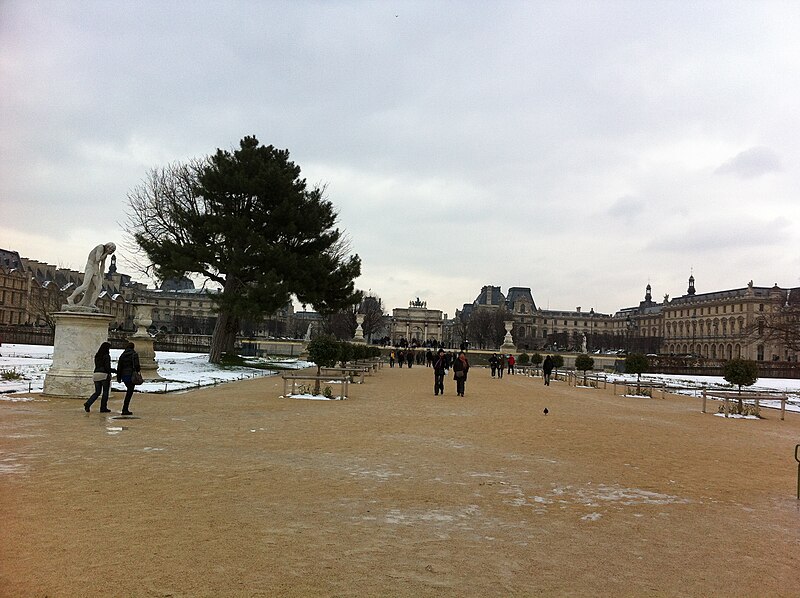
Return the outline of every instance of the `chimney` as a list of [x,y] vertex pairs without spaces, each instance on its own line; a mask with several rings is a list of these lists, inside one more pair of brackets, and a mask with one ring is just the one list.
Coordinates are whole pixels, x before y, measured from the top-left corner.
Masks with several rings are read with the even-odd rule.
[[581,311],[581,307],[580,306],[576,307],[577,314],[578,313],[582,312]]

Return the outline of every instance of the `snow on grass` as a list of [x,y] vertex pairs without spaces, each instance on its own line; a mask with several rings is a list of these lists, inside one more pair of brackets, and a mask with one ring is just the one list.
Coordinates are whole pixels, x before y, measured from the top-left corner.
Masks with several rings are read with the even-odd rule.
[[[174,391],[255,377],[275,375],[278,371],[262,369],[273,364],[279,369],[302,369],[314,364],[297,359],[285,358],[250,358],[245,361],[260,367],[232,366],[222,366],[208,363],[208,354],[155,351],[158,371],[165,380],[146,382],[136,388],[141,392],[159,392]],[[5,344],[0,349],[0,400],[33,400],[29,398],[14,398],[12,393],[42,392],[45,375],[52,364],[53,346]],[[19,379],[3,379],[2,372],[13,372],[19,375]],[[124,391],[125,387],[112,377],[112,389]],[[113,367],[122,351],[111,349]]]
[[[674,374],[642,374],[641,382],[653,382],[666,384],[668,392],[696,397],[702,396],[703,390],[737,390],[721,376],[697,376]],[[759,378],[755,385],[742,388],[743,392],[785,392],[787,396],[786,411],[800,412],[800,379],[768,378]],[[607,378],[608,383],[620,383],[632,385],[636,384],[636,375],[616,374],[609,374]],[[780,409],[780,400],[763,399],[759,403],[761,407]],[[708,399],[715,400],[713,396],[709,395]]]
[[[290,394],[285,396],[282,395],[280,398],[294,399],[309,400],[332,401],[338,400],[342,400],[342,398],[335,396],[327,397],[323,395],[303,394]],[[345,400],[348,397],[344,397]]]

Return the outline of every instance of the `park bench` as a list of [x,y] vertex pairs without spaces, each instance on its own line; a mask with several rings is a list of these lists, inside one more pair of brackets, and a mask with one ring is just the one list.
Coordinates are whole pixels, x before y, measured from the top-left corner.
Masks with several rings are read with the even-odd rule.
[[[586,383],[591,385],[593,381],[597,388],[607,388],[607,377],[605,374],[595,373],[585,375]],[[570,386],[576,386],[580,383],[583,386],[584,376],[581,372],[576,371],[570,373],[569,382]]]
[[531,365],[516,365],[515,369],[518,374],[530,377],[537,376],[541,376],[540,369],[539,367]]
[[664,382],[638,382],[640,383],[629,381],[625,382],[621,381],[615,381],[613,384],[613,390],[615,395],[617,395],[617,386],[620,385],[625,388],[625,394],[631,394],[629,389],[648,389],[652,392],[654,390],[661,390],[661,398],[664,398],[667,386]]
[[282,375],[283,382],[284,386],[283,391],[283,396],[285,397],[296,393],[298,383],[305,381],[323,384],[324,383],[336,383],[340,385],[340,391],[338,398],[342,400],[347,398],[350,380],[350,377],[346,375],[334,376],[335,377],[321,375],[303,374],[295,374],[287,373]]
[[379,366],[379,362],[373,361],[358,360],[358,361],[353,362],[352,366],[357,367],[363,367],[368,368],[368,373],[370,376],[374,372],[378,370]]
[[351,381],[355,383],[355,378],[359,377],[359,383],[364,383],[365,375],[370,371],[370,367],[364,366],[348,366],[344,367],[321,367],[321,375],[344,375],[350,377]]
[[702,393],[702,412],[706,414],[706,404],[707,398],[716,399],[724,399],[725,403],[724,410],[725,417],[728,417],[730,413],[730,399],[749,401],[753,401],[757,409],[760,405],[760,401],[765,400],[779,400],[781,404],[781,420],[785,420],[785,409],[787,398],[786,392],[750,391],[745,391],[740,393],[734,390],[712,390],[704,389]]

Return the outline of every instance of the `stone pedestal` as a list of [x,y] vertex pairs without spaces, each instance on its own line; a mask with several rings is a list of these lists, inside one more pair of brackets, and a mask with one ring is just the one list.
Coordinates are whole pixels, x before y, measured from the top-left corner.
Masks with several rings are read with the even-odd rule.
[[505,321],[504,325],[506,332],[503,343],[500,348],[502,351],[506,352],[515,351],[516,347],[513,341],[511,332],[513,325],[513,321]]
[[108,341],[108,326],[113,317],[109,314],[99,313],[95,310],[84,308],[54,313],[55,331],[53,363],[45,377],[43,395],[64,398],[79,398],[85,401],[94,391],[94,385],[92,377],[94,369],[94,356],[102,343]]
[[147,381],[159,381],[164,379],[158,374],[158,366],[155,359],[154,344],[154,339],[147,331],[148,327],[152,324],[152,309],[156,304],[142,303],[134,303],[135,313],[133,322],[137,326],[137,330],[128,340],[134,343],[136,351],[139,357],[142,378]]
[[352,343],[358,343],[363,344],[366,342],[364,337],[362,325],[364,321],[365,317],[363,314],[357,314],[356,317],[357,325]]

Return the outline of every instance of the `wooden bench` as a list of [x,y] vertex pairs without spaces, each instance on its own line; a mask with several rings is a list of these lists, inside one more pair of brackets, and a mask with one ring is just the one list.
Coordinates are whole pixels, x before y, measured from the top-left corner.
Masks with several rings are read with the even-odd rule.
[[351,364],[355,367],[363,367],[368,368],[368,373],[370,376],[374,372],[378,370],[379,366],[378,362],[372,361],[356,361]]
[[626,389],[626,395],[628,388],[648,389],[661,391],[661,397],[663,400],[667,387],[666,383],[660,382],[636,382],[632,381],[626,382],[616,381],[613,383],[614,389],[614,394],[617,395],[617,386],[622,384]]
[[340,400],[346,399],[349,388],[350,379],[349,376],[340,376],[336,377],[326,376],[320,376],[308,374],[283,374],[282,377],[284,385],[283,392],[283,396],[289,396],[295,393],[299,381],[310,381],[324,383],[335,383],[340,384],[340,392],[338,396]]
[[367,366],[348,366],[344,367],[322,367],[320,371],[322,375],[330,375],[349,376],[354,383],[356,378],[359,377],[359,383],[363,383],[366,375],[370,370],[371,368]]
[[530,365],[516,365],[515,368],[517,373],[521,375],[531,377],[536,376],[540,376],[541,368],[536,366]]
[[[595,382],[597,388],[601,388],[600,384],[602,383],[602,388],[607,389],[607,377],[605,374],[593,373],[585,375],[585,379],[587,383]],[[584,377],[582,373],[576,371],[571,373],[570,379],[569,381],[571,386],[577,386],[578,382],[583,383]]]
[[733,399],[747,401],[753,401],[758,410],[760,401],[765,400],[780,400],[781,406],[781,420],[785,420],[785,408],[788,395],[784,392],[763,392],[745,391],[741,393],[733,390],[713,390],[703,389],[702,396],[702,412],[706,414],[706,404],[707,398],[717,398],[724,399],[725,403],[724,409],[725,417],[728,417],[730,413],[730,400]]

